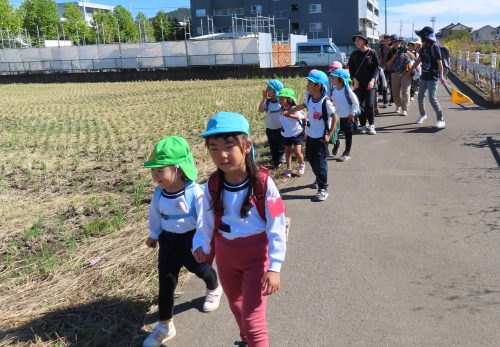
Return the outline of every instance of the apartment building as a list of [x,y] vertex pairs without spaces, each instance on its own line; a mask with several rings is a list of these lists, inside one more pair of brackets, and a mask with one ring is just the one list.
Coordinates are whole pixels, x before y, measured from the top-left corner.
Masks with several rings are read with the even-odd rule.
[[[199,36],[210,32],[232,32],[234,28],[234,17],[245,18],[261,16],[274,18],[274,29],[277,38],[287,38],[289,33],[307,35],[310,39],[331,37],[336,44],[352,44],[352,39],[353,34],[360,31],[366,35],[371,41],[378,40],[379,34],[378,28],[379,22],[379,0],[351,0],[347,1],[335,0],[322,1],[316,0],[191,0],[192,24],[192,36]],[[253,31],[261,31],[262,27],[256,24]]]
[[83,13],[85,21],[90,25],[93,19],[93,15],[98,11],[102,11],[110,13],[114,10],[114,6],[100,4],[83,1],[69,1],[62,3],[57,3],[58,14],[60,18],[64,18],[65,7],[67,3],[71,3],[78,7]]

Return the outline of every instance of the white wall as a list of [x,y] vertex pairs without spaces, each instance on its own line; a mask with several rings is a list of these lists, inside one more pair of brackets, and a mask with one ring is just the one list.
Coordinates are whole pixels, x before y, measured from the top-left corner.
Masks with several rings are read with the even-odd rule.
[[289,43],[290,43],[291,53],[291,64],[292,66],[296,64],[296,57],[297,43],[302,42],[308,42],[308,40],[307,35],[298,35],[290,34]]
[[0,50],[0,72],[58,71],[110,69],[117,69],[126,68],[131,69],[200,66],[233,65],[258,65],[262,67],[272,67],[272,42],[271,35],[267,33],[260,33],[258,37],[248,38],[195,41],[179,41],[152,43],[112,44],[85,46],[42,48],[4,49]]

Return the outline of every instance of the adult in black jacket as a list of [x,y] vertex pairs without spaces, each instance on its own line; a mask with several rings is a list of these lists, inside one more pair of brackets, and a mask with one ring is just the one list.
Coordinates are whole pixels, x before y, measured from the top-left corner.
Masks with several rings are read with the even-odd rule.
[[[374,123],[374,109],[376,90],[376,82],[379,71],[378,72],[379,61],[376,51],[368,47],[368,39],[361,34],[357,34],[352,38],[357,48],[350,56],[348,63],[349,72],[353,81],[353,86],[361,107],[360,124],[360,133],[376,134]],[[367,126],[367,120],[369,125]]]

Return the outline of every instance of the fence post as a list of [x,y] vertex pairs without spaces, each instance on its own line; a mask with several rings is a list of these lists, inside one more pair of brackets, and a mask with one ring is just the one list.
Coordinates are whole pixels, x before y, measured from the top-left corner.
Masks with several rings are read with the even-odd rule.
[[474,78],[474,84],[478,84],[479,80],[479,75],[478,71],[480,60],[480,52],[475,52],[475,65],[473,70]]
[[491,98],[494,103],[496,103],[496,84],[497,64],[497,54],[495,51],[493,54],[492,52],[491,63]]
[[459,49],[458,55],[457,66],[457,70],[460,72],[462,72],[462,66],[461,62],[463,58],[463,52],[460,50]]
[[470,73],[469,72],[469,64],[468,64],[470,60],[470,52],[468,51],[466,51],[466,74]]

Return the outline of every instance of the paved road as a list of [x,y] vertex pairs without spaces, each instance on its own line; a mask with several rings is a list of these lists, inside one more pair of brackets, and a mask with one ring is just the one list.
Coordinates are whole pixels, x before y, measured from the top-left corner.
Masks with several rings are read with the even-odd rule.
[[[408,117],[402,117],[388,111],[376,119],[377,136],[359,135],[353,139],[352,159],[345,163],[331,161],[329,166],[330,198],[322,204],[308,201],[314,191],[306,186],[314,180],[310,171],[303,177],[292,180],[282,191],[292,223],[287,255],[282,274],[283,289],[271,298],[268,305],[269,332],[273,346],[500,346],[500,110],[484,110],[475,105],[459,106],[451,104],[445,90],[440,88],[440,100],[445,110],[447,129],[439,131],[431,127],[436,121],[429,105],[429,119],[422,127],[414,123],[418,111],[415,101]],[[178,336],[169,343],[168,347],[191,346],[231,346],[238,337],[238,331],[225,299],[218,311],[207,314],[199,312],[202,302],[203,287],[201,281],[194,279],[182,288],[184,293],[177,301],[176,325]]]

